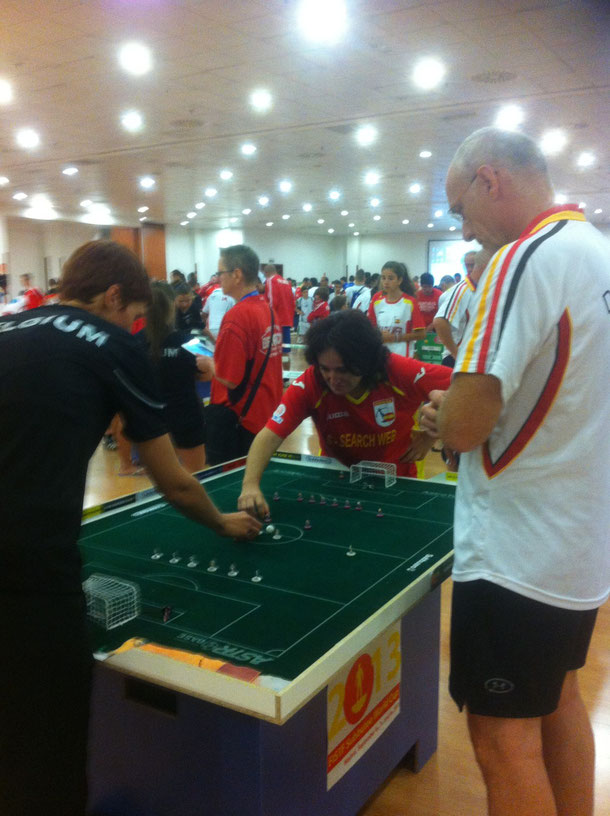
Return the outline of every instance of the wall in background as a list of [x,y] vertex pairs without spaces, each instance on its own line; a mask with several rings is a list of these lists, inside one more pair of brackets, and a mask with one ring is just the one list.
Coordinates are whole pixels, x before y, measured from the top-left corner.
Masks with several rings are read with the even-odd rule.
[[97,227],[71,222],[47,222],[21,218],[7,218],[6,223],[6,237],[7,241],[9,284],[9,296],[16,296],[20,288],[18,275],[28,272],[32,275],[35,285],[42,289],[46,288],[46,278],[59,277],[62,264],[77,247],[97,236],[100,231]]
[[[427,270],[428,240],[457,237],[455,233],[415,233],[372,235],[355,237],[313,236],[258,230],[243,230],[243,241],[255,249],[263,263],[272,258],[285,265],[285,275],[301,281],[306,275],[320,277],[325,273],[331,280],[345,274],[346,264],[350,275],[360,266],[371,273],[380,272],[382,264],[389,259],[406,262],[411,275],[420,275]],[[78,246],[101,235],[102,230],[95,226],[63,221],[44,222],[21,218],[8,217],[3,221],[4,251],[8,258],[9,294],[15,297],[19,288],[18,275],[26,271],[32,274],[37,287],[45,287],[45,266],[47,277],[58,277],[61,264]],[[165,232],[166,267],[168,272],[177,267],[186,274],[197,268],[200,282],[206,282],[216,269],[218,258],[217,232],[168,227]],[[599,229],[610,240],[610,224]]]

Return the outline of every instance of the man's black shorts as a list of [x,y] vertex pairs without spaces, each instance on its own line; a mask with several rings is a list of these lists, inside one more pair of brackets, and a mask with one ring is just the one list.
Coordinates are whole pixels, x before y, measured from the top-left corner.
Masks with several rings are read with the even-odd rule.
[[454,582],[452,612],[450,693],[460,709],[465,705],[472,714],[511,718],[541,717],[550,714],[557,708],[566,672],[578,669],[584,665],[598,610],[577,611],[560,608],[535,601],[487,581]]

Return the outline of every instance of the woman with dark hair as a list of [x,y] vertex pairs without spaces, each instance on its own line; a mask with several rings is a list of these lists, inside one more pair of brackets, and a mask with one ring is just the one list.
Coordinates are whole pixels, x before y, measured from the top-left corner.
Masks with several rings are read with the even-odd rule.
[[388,345],[389,351],[405,356],[412,357],[414,349],[414,341],[425,337],[425,324],[415,298],[415,291],[405,264],[395,261],[387,261],[381,270],[381,290],[371,300],[368,312],[368,316],[371,322],[380,329],[383,342]]
[[175,312],[173,287],[166,282],[158,281],[151,285],[152,299],[147,312],[146,328],[135,336],[146,344],[157,377],[159,389],[165,402],[164,417],[177,453],[185,469],[191,473],[202,470],[205,465],[205,425],[203,405],[196,391],[196,384],[198,377],[197,357],[182,347],[191,337],[189,332],[174,329]]
[[335,313],[313,325],[305,335],[307,369],[287,390],[271,418],[255,438],[249,452],[238,507],[262,516],[270,509],[260,489],[261,477],[272,455],[286,437],[307,417],[311,417],[318,432],[322,455],[334,457],[346,466],[367,460],[396,463],[398,476],[416,476],[415,461],[423,458],[432,445],[432,439],[423,433],[413,431],[415,413],[430,391],[450,384],[450,370],[445,367],[422,363],[390,352],[384,344],[380,333],[360,311],[347,310]]

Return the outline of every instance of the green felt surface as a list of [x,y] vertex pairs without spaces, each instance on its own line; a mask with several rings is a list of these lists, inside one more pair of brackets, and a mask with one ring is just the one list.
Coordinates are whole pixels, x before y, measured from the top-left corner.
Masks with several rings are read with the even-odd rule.
[[[108,632],[96,624],[92,625],[95,648],[108,651],[134,635],[168,646],[196,651],[291,680],[452,549],[453,487],[402,479],[386,490],[377,479],[366,479],[374,490],[339,478],[338,472],[294,463],[273,462],[264,474],[263,489],[271,505],[272,522],[283,535],[279,542],[266,533],[250,544],[224,539],[184,517],[160,499],[101,515],[83,525],[80,543],[85,577],[98,572],[136,582],[140,588],[143,606],[139,618]],[[235,509],[243,475],[241,469],[203,483],[217,505],[227,512]],[[257,569],[263,577],[259,584],[250,581]],[[163,609],[171,606],[169,621],[163,622]],[[238,576],[227,576],[232,563],[237,567]],[[194,568],[187,567],[191,555],[200,563]],[[217,562],[217,572],[207,571],[211,560]],[[174,553],[181,559],[177,565],[168,563]],[[163,553],[161,559],[151,559],[156,548]],[[345,555],[351,543],[356,556]],[[306,520],[311,521],[311,530],[302,529]],[[343,508],[346,497],[352,509]],[[376,518],[379,506],[384,518]],[[363,510],[354,509],[359,499]],[[328,503],[320,504],[321,493]],[[277,490],[279,501],[271,499]],[[331,506],[336,497],[340,506]]]

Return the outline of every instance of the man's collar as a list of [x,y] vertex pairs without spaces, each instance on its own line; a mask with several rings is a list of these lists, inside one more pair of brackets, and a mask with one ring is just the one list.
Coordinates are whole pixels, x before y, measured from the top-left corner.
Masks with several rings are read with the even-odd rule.
[[530,223],[523,232],[520,237],[521,238],[536,232],[548,224],[563,220],[569,220],[586,221],[585,215],[579,208],[577,204],[566,204],[552,207],[536,216]]

